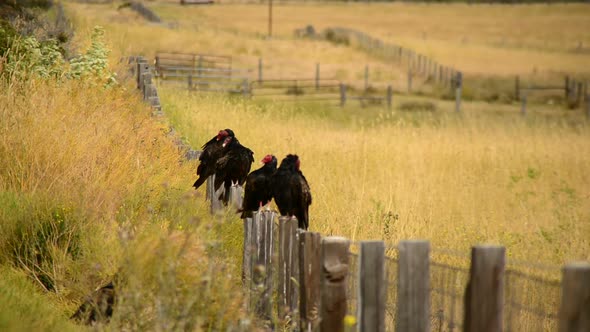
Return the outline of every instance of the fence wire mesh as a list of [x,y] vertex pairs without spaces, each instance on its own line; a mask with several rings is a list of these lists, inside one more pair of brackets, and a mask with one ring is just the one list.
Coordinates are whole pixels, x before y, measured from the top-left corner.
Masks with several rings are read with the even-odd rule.
[[509,332],[514,331],[553,331],[557,330],[558,309],[560,304],[560,271],[559,267],[544,267],[537,264],[532,264],[523,262],[513,263],[509,260],[505,275],[504,314],[504,323],[505,331]]
[[395,327],[397,307],[397,290],[398,268],[398,253],[397,246],[388,246],[386,249],[386,285],[387,289],[385,315],[385,331],[394,331]]
[[430,271],[431,305],[431,330],[440,332],[445,331],[461,331],[463,326],[464,314],[464,296],[465,290],[469,277],[470,256],[461,252],[442,249],[432,249],[431,254]]

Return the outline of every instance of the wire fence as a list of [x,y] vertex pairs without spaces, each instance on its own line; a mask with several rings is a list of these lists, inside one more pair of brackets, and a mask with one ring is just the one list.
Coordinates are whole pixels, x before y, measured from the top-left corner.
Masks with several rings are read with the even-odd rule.
[[464,304],[465,288],[469,279],[469,270],[470,258],[466,254],[449,250],[439,249],[432,249],[430,266],[431,298],[431,325],[433,331],[458,331],[462,330],[464,317]]
[[505,272],[504,323],[504,327],[507,332],[516,331],[553,331],[557,330],[558,315],[557,310],[560,305],[561,292],[560,267],[554,267],[548,268],[540,267],[536,264],[525,263],[513,264],[509,261],[508,267]]

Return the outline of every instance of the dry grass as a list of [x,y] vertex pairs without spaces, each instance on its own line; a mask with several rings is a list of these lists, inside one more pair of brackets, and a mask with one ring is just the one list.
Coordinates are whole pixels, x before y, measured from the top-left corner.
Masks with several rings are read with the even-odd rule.
[[[589,245],[584,235],[590,233],[588,178],[584,171],[590,161],[587,157],[588,126],[578,113],[563,113],[563,117],[554,116],[552,106],[534,106],[531,118],[521,119],[514,106],[494,106],[483,103],[465,103],[465,114],[458,118],[449,113],[452,103],[435,102],[439,112],[419,115],[400,110],[389,112],[370,110],[359,112],[352,107],[343,112],[321,107],[301,107],[296,110],[281,105],[265,104],[261,106],[222,99],[192,96],[180,91],[163,89],[164,108],[179,130],[197,147],[221,127],[232,127],[244,143],[253,148],[258,157],[270,152],[281,157],[290,152],[300,153],[316,198],[312,210],[312,228],[327,234],[342,234],[356,239],[381,238],[393,241],[405,238],[429,238],[437,245],[464,249],[476,242],[497,242],[507,245],[511,256],[539,258],[557,264],[567,259],[586,259]],[[493,36],[507,34],[519,24],[534,25],[540,18],[553,19],[560,27],[529,29],[509,39],[520,46],[499,48],[515,52],[524,49],[556,57],[547,65],[555,70],[577,54],[555,51],[574,40],[588,38],[577,28],[584,5],[495,6],[382,4],[372,5],[325,5],[277,6],[277,40],[264,40],[263,7],[256,5],[237,5],[181,7],[168,3],[150,3],[165,20],[178,22],[176,29],[135,20],[124,27],[113,18],[130,14],[115,10],[116,5],[104,6],[71,4],[81,24],[99,21],[118,34],[111,41],[117,49],[151,55],[158,49],[186,50],[186,45],[195,45],[195,51],[235,54],[242,47],[248,55],[268,56],[269,52],[312,65],[314,55],[327,55],[331,61],[355,65],[356,57],[366,56],[356,51],[312,41],[293,41],[290,36],[293,29],[309,22],[320,27],[331,25],[346,25],[386,37],[383,20],[388,20],[388,28],[404,38],[418,39],[424,36],[405,26],[411,18],[434,22],[424,28],[429,39],[439,39],[450,50],[465,31],[471,31],[481,47],[493,47]],[[474,20],[485,12],[505,24],[492,24],[492,19]],[[408,100],[412,104],[418,100],[399,97],[394,101],[395,109]],[[545,50],[534,43],[545,36],[549,46]],[[568,38],[560,38],[549,30],[565,31]],[[459,13],[468,13],[471,18],[459,19]],[[478,63],[479,68],[488,68],[488,61]],[[92,17],[99,9],[104,13],[102,17]],[[564,249],[563,240],[572,244]],[[510,62],[499,57],[498,63]],[[535,15],[524,15],[534,9]]]
[[[396,96],[393,111],[349,107],[338,109],[314,105],[291,106],[272,103],[258,103],[214,95],[202,96],[163,86],[159,89],[169,121],[197,148],[221,128],[233,128],[243,144],[253,149],[257,160],[269,152],[281,158],[288,153],[298,153],[315,198],[311,210],[311,230],[349,237],[354,240],[383,239],[389,242],[413,238],[429,238],[434,246],[465,250],[475,243],[490,242],[507,246],[509,257],[558,264],[575,259],[590,260],[590,175],[590,127],[580,113],[559,111],[549,106],[533,106],[526,118],[519,115],[515,106],[465,102],[463,115],[453,114],[453,103],[424,98]],[[189,187],[194,179],[195,163],[182,163],[180,154],[164,134],[168,126],[155,122],[132,90],[104,90],[82,84],[34,82],[0,90],[0,156],[0,203],[4,208],[0,213],[0,263],[28,269],[29,275],[49,277],[58,296],[45,299],[63,313],[71,313],[80,297],[118,271],[128,278],[111,329],[219,329],[243,316],[235,260],[239,260],[241,225],[232,213],[219,220],[209,217],[202,189],[195,193]],[[155,3],[155,7],[164,17],[178,19],[179,28],[148,24],[126,9],[116,11],[116,4],[98,5],[67,3],[81,35],[97,22],[106,26],[113,61],[124,55],[141,53],[151,56],[159,49],[182,50],[194,44],[194,51],[241,54],[235,61],[245,65],[259,56],[286,58],[271,74],[294,75],[307,72],[318,59],[327,59],[335,74],[354,79],[370,57],[362,52],[314,41],[292,41],[290,31],[305,24],[347,25],[388,38],[389,32],[377,29],[379,12],[389,13],[402,38],[418,46],[423,35],[403,27],[395,15],[424,13],[434,17],[440,8],[440,25],[450,30],[429,27],[425,37],[448,52],[461,43],[457,31],[478,31],[479,48],[466,62],[484,72],[488,63],[481,57],[491,49],[547,54],[546,70],[571,70],[560,63],[587,64],[577,54],[556,51],[570,40],[550,37],[546,50],[534,43],[548,31],[530,32],[532,38],[517,37],[510,43],[525,43],[523,51],[518,47],[495,48],[489,28],[452,29],[455,8],[520,11],[524,8],[540,8],[539,16],[548,15],[543,6],[473,6],[451,5],[446,9],[438,5],[333,5],[343,10],[334,16],[332,6],[278,6],[277,15],[288,23],[277,30],[279,37],[271,41],[263,40],[264,25],[238,23],[234,9],[244,16],[263,8],[255,5],[239,6],[190,7],[178,15],[174,5]],[[54,234],[45,250],[48,260],[15,262],[11,251],[19,240],[44,236],[42,224],[65,225],[65,244]],[[375,10],[375,23],[351,18],[355,11]],[[559,12],[585,12],[576,5],[555,5]],[[406,111],[422,103],[433,103],[435,111]],[[335,21],[305,22],[293,18],[334,17]],[[395,77],[398,70],[383,62],[374,62],[379,66]],[[513,73],[520,63],[507,64],[506,72]],[[279,69],[291,61],[299,63],[290,69]],[[201,26],[187,21],[199,17]]]
[[485,112],[486,104],[468,104],[462,116],[444,112],[453,106],[443,103],[439,104],[439,112],[423,114],[407,113],[398,110],[376,114],[371,121],[361,112],[350,109],[333,111],[349,114],[335,123],[331,112],[320,108],[300,110],[273,104],[257,106],[250,103],[190,95],[184,92],[163,89],[163,100],[171,119],[196,147],[220,127],[229,127],[235,130],[242,143],[253,149],[257,159],[270,152],[281,158],[288,153],[298,153],[303,161],[302,167],[314,194],[314,202],[311,208],[311,228],[324,234],[339,234],[355,239],[382,239],[393,242],[410,238],[431,239],[435,246],[450,247],[463,250],[475,243],[492,242],[506,245],[510,256],[559,263],[573,259],[588,259],[590,223],[589,178],[585,169],[590,165],[588,142],[590,135],[587,124],[574,124],[580,119],[552,116],[544,117],[541,112],[523,120],[517,114]]
[[167,136],[168,126],[151,118],[149,109],[130,86],[105,90],[100,86],[72,81],[60,82],[35,80],[25,83],[12,81],[10,85],[3,81],[0,97],[0,188],[0,261],[3,276],[11,265],[24,272],[38,288],[54,294],[26,302],[21,285],[25,280],[5,279],[7,291],[0,294],[3,301],[14,300],[21,316],[36,316],[35,308],[53,307],[61,316],[27,322],[0,317],[8,329],[60,326],[68,327],[66,320],[87,293],[111,279],[117,271],[121,283],[116,285],[119,299],[115,317],[108,328],[154,330],[167,326],[196,330],[205,329],[221,330],[242,318],[239,274],[234,270],[239,265],[226,257],[235,257],[239,232],[231,218],[213,219],[204,200],[191,190],[195,165],[183,161],[182,155]]
[[[465,97],[493,101],[510,102],[514,97],[514,75],[521,75],[522,86],[547,83],[562,86],[565,73],[579,78],[588,78],[590,37],[583,28],[588,23],[583,19],[588,9],[583,5],[528,5],[524,6],[440,4],[328,4],[276,5],[275,10],[275,38],[267,39],[267,11],[264,5],[181,6],[172,2],[155,1],[148,4],[165,20],[164,24],[147,23],[128,8],[117,10],[118,3],[107,5],[69,4],[69,8],[76,11],[79,27],[98,23],[107,26],[117,55],[140,53],[152,58],[158,50],[232,55],[234,67],[252,70],[247,76],[251,79],[257,79],[258,59],[263,58],[263,78],[315,78],[315,65],[321,63],[321,77],[336,79],[358,87],[363,87],[365,65],[370,65],[370,84],[382,88],[391,84],[396,91],[405,92],[407,87],[407,67],[353,47],[334,45],[325,41],[293,39],[293,30],[312,23],[318,31],[329,26],[344,26],[364,31],[376,37],[414,49],[445,65],[457,68],[465,73]],[[546,93],[533,93],[528,99],[533,102],[559,103],[563,98],[563,90]],[[448,92],[435,88],[423,78],[417,77],[413,83],[413,90],[445,96]]]
[[[292,38],[294,30],[310,24],[319,30],[332,26],[342,26],[357,29],[383,39],[415,50],[433,58],[441,63],[455,67],[469,74],[505,75],[522,74],[531,74],[533,70],[541,72],[563,72],[588,74],[590,45],[589,23],[587,19],[590,10],[585,4],[527,5],[514,5],[421,4],[395,3],[391,4],[296,4],[275,6],[273,14],[274,23],[273,32],[279,41]],[[175,3],[161,3],[152,6],[166,20],[178,22],[182,26],[195,24],[202,29],[209,28],[232,32],[242,35],[264,36],[268,30],[267,5],[225,5],[184,7],[181,11]],[[328,53],[321,57],[321,62],[333,60]],[[315,56],[311,51],[306,58]]]

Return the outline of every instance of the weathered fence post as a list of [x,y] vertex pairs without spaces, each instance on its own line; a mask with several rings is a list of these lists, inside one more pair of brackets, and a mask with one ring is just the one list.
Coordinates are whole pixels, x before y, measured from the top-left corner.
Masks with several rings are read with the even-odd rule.
[[586,113],[588,118],[590,119],[590,94],[586,93],[585,97],[586,105]]
[[463,78],[462,77],[462,72],[457,72],[456,79],[456,92],[455,90],[456,103],[455,108],[456,112],[460,112],[461,103],[462,85]]
[[358,323],[360,332],[385,332],[385,311],[387,291],[386,281],[385,246],[383,241],[362,241],[360,247],[360,259],[358,293]]
[[187,76],[188,88],[190,90],[192,90],[192,85],[193,87],[192,80],[192,74],[189,73],[188,78]]
[[152,76],[150,72],[149,71],[142,73],[142,85],[141,89],[144,101],[145,99],[146,101],[149,96],[148,95],[148,87],[151,85],[152,81]]
[[321,290],[320,286],[321,276],[321,264],[320,260],[321,250],[321,237],[319,233],[309,232],[303,232],[299,234],[299,242],[300,300],[300,327],[301,331],[311,331],[315,330],[318,322]]
[[252,220],[252,240],[251,244],[254,249],[252,258],[253,268],[251,274],[253,285],[254,296],[251,296],[251,307],[254,307],[258,317],[265,320],[270,321],[272,317],[272,307],[271,303],[272,293],[272,271],[273,225],[274,213],[270,212],[254,212]]
[[586,262],[577,262],[568,264],[563,268],[562,281],[562,291],[561,306],[559,312],[559,332],[590,331],[590,263]]
[[429,263],[430,245],[428,241],[416,240],[411,241],[400,241],[398,248],[399,252],[398,261],[398,279],[397,290],[398,294],[396,324],[396,332],[412,331],[423,332],[430,331],[430,282]]
[[408,71],[408,93],[411,93],[412,89],[412,71],[410,68]]
[[225,194],[224,192],[224,188],[222,185],[217,191],[214,189],[215,175],[213,175],[208,178],[206,183],[207,187],[206,196],[211,202],[210,209],[210,213],[214,214],[222,210],[222,203],[219,199],[220,196]]
[[262,58],[259,58],[258,65],[258,82],[259,84],[262,83],[263,79],[263,62]]
[[235,186],[231,186],[230,189],[230,193],[229,197],[230,203],[233,207],[236,210],[241,208],[242,206],[243,197],[242,196],[243,192],[243,188],[241,186],[237,185]]
[[388,109],[391,109],[392,105],[393,93],[392,86],[390,85],[388,85],[387,90],[387,97],[386,95]]
[[137,67],[137,88],[142,91],[143,91],[143,74],[149,72],[149,65],[145,59],[142,58],[138,60]]
[[[293,278],[298,270],[299,245],[297,241],[297,229],[298,223],[296,218],[286,217],[279,217],[279,251],[278,262],[279,268],[278,277],[278,310],[280,319],[284,319],[288,316],[294,324],[294,317],[295,312],[297,309],[297,294],[298,290]],[[299,279],[298,275],[295,280]]]
[[340,106],[343,107],[345,106],[346,100],[346,88],[345,84],[341,83],[340,84]]
[[520,100],[520,80],[518,74],[515,78],[515,100]]
[[320,90],[319,89],[320,81],[320,64],[318,63],[317,62],[316,67],[315,83],[316,91]]
[[253,222],[252,218],[244,218],[243,221],[244,228],[243,241],[243,251],[242,274],[242,279],[243,285],[249,289],[251,284],[252,272],[252,254],[253,250],[252,243],[252,234]]
[[320,309],[321,314],[320,319],[320,331],[325,332],[339,332],[344,331],[344,320],[347,310],[347,302],[346,293],[348,280],[349,258],[348,252],[350,243],[348,239],[341,237],[327,237],[322,239],[321,250],[322,271],[321,286],[322,291]]
[[465,301],[464,332],[491,332],[502,331],[503,325],[503,311],[505,259],[505,248],[500,246],[486,245],[472,247],[470,274],[468,284],[465,293]]

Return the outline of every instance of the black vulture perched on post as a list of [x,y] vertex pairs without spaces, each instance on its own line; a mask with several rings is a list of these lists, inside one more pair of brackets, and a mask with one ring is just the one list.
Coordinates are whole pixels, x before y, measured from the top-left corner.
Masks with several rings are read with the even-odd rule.
[[276,172],[277,166],[277,158],[273,155],[266,155],[262,160],[263,166],[256,170],[250,173],[247,177],[245,185],[245,192],[242,207],[238,212],[242,212],[241,218],[245,218],[252,217],[252,212],[257,210],[271,201],[272,197],[272,185],[271,187],[272,175]]
[[304,176],[300,170],[300,161],[297,155],[289,154],[282,161],[272,179],[273,197],[281,215],[286,216],[295,216],[298,220],[298,227],[307,230],[309,223],[308,209],[312,202],[312,198],[309,186]]
[[224,142],[227,137],[235,137],[234,132],[230,129],[223,130],[220,130],[218,134],[202,146],[203,150],[199,158],[200,163],[197,169],[197,174],[199,177],[193,185],[197,189],[211,176],[215,174],[217,161],[224,155],[226,151]]
[[251,165],[254,161],[253,153],[249,148],[242,146],[235,136],[229,136],[224,139],[223,145],[226,149],[225,154],[217,161],[216,165],[214,189],[217,192],[221,185],[224,184],[225,193],[224,197],[219,198],[227,205],[230,195],[230,187],[236,185],[242,186],[251,170]]

